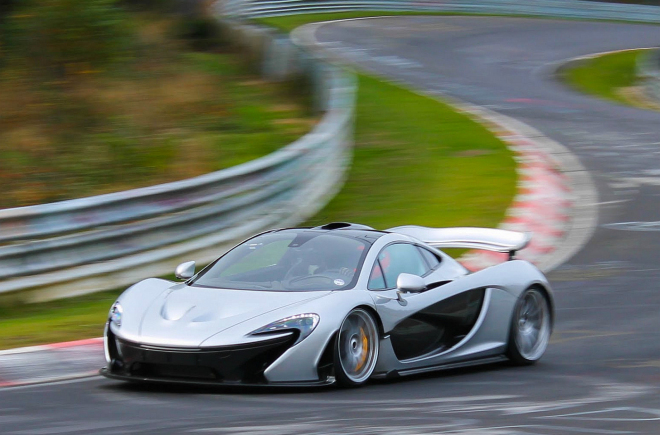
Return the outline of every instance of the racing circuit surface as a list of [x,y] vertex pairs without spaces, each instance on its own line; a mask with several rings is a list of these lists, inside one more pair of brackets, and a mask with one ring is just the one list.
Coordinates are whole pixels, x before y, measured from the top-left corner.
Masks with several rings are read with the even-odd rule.
[[366,69],[374,70],[428,92],[441,92],[497,111],[523,121],[573,150],[590,172],[598,188],[599,225],[592,239],[577,255],[548,275],[556,294],[557,318],[553,339],[545,356],[537,366],[516,368],[502,364],[374,383],[357,390],[210,390],[133,386],[99,378],[0,390],[0,433],[7,434],[217,433],[222,434],[437,434],[441,433],[508,434],[660,434],[660,136],[660,113],[615,105],[575,93],[553,79],[554,64],[564,59],[603,51],[660,45],[660,26],[494,17],[401,17],[338,22],[321,26],[315,34],[321,43],[329,43]]

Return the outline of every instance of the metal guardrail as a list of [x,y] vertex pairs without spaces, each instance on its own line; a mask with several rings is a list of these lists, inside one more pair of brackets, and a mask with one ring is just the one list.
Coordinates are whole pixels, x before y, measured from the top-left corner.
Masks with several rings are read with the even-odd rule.
[[249,17],[253,18],[308,13],[353,11],[358,10],[387,11],[423,11],[525,15],[547,16],[569,18],[621,20],[660,23],[660,7],[654,6],[610,3],[578,0],[228,0],[225,4],[224,13],[233,16]]
[[317,107],[325,111],[323,118],[311,132],[293,143],[269,155],[235,167],[176,182],[92,197],[34,206],[0,210],[0,293],[32,290],[22,299],[41,300],[102,290],[128,284],[149,275],[170,273],[177,261],[193,258],[201,263],[213,260],[231,243],[268,228],[294,225],[319,210],[333,195],[341,184],[351,153],[355,85],[353,76],[312,56],[291,43],[288,37],[276,34],[267,28],[223,20],[234,40],[261,64],[265,77],[278,80],[294,74],[304,74],[312,80]]
[[[193,258],[201,262],[211,261],[229,244],[250,234],[270,227],[294,225],[321,208],[339,187],[350,157],[355,86],[353,77],[311,56],[282,36],[278,36],[269,29],[225,19],[224,23],[237,42],[260,63],[265,77],[279,80],[292,74],[306,74],[314,82],[316,107],[327,110],[324,118],[311,133],[279,151],[246,164],[187,180],[100,196],[22,208],[0,210],[0,294],[21,291],[22,298],[36,300],[68,296],[122,286],[145,276],[168,273],[176,261]],[[218,6],[225,16],[238,18],[356,10],[419,11],[537,15],[571,18],[609,19],[660,23],[660,7],[565,0],[260,0],[226,0]]]
[[655,100],[656,104],[660,104],[660,48],[649,50],[640,57],[638,62],[637,69],[638,76],[642,77],[644,81],[644,87],[647,95]]

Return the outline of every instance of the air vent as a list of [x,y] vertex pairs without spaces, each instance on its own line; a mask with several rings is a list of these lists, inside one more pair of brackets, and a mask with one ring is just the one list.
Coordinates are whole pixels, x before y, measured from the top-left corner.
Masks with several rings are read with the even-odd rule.
[[316,227],[314,229],[330,230],[343,229],[370,230],[373,230],[373,228],[365,225],[351,223],[343,222],[332,222],[334,223],[329,223],[322,226]]

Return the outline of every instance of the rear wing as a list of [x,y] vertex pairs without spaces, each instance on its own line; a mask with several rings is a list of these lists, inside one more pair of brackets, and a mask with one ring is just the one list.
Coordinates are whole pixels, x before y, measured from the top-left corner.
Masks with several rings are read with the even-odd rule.
[[531,234],[508,230],[470,227],[440,228],[432,228],[417,226],[399,226],[385,231],[406,235],[418,239],[431,246],[438,248],[457,248],[480,249],[498,252],[509,253],[509,259],[513,259],[515,252],[526,247],[531,239]]

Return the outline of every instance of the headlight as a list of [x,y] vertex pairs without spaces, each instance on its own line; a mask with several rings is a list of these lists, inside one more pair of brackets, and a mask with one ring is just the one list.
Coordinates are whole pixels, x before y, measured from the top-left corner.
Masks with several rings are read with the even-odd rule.
[[296,330],[300,331],[298,338],[294,344],[297,344],[311,334],[311,333],[319,323],[320,317],[318,314],[308,313],[288,317],[272,323],[250,333],[250,335],[256,335],[289,331]]
[[122,326],[121,325],[123,314],[123,310],[121,305],[118,301],[113,304],[113,305],[109,313],[109,318],[110,322],[114,324],[118,327]]

